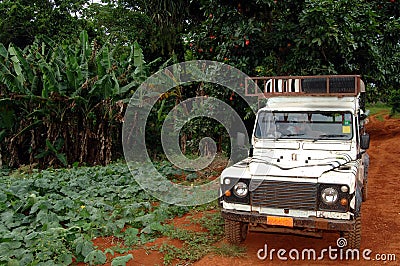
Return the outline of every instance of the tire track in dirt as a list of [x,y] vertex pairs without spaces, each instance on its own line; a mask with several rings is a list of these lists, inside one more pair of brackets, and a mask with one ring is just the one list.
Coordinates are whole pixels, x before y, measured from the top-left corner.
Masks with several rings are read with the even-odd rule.
[[[386,262],[373,260],[367,261],[361,259],[358,261],[330,260],[326,253],[324,260],[310,260],[296,261],[292,260],[282,261],[278,259],[276,251],[282,248],[286,250],[296,249],[300,251],[304,249],[313,249],[318,252],[330,246],[336,248],[336,243],[339,233],[324,233],[322,238],[316,238],[288,235],[257,233],[251,232],[242,245],[247,249],[245,256],[241,257],[225,257],[213,254],[209,254],[193,264],[197,266],[207,266],[216,265],[220,266],[275,265],[335,265],[339,264],[344,265],[399,265],[400,257],[400,136],[400,119],[390,119],[386,116],[383,122],[374,115],[367,126],[367,130],[371,137],[371,144],[368,152],[370,156],[370,163],[368,183],[368,200],[362,204],[362,232],[361,251],[367,249],[372,250],[371,259],[377,254],[396,254],[396,261]],[[164,237],[147,244],[145,248],[128,251],[135,257],[126,265],[163,265],[163,254],[151,247],[164,244],[179,246],[181,241]],[[257,258],[257,251],[262,248],[267,244],[268,250],[275,249],[275,256],[271,259],[261,260]],[[109,238],[101,238],[94,243],[102,249],[115,245]],[[172,223],[177,226],[187,226],[186,216],[173,219]],[[197,231],[198,227],[190,225],[186,229]],[[175,264],[186,265],[185,262],[176,261]],[[225,240],[218,244],[224,244]],[[108,255],[110,261],[112,256]]]

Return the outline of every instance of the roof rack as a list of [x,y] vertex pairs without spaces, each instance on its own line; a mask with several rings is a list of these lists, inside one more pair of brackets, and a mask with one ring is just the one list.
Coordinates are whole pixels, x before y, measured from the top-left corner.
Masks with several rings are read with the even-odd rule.
[[246,96],[258,96],[259,98],[279,96],[337,96],[341,97],[346,96],[356,96],[361,92],[365,92],[365,87],[364,83],[361,79],[360,75],[321,75],[317,76],[286,76],[264,77],[247,77],[245,80],[245,92]]

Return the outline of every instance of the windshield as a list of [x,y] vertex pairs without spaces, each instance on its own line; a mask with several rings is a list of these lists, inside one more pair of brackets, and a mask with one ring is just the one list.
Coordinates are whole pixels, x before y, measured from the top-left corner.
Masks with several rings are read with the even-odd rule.
[[271,112],[263,111],[258,114],[258,118],[254,135],[256,138],[269,139],[311,139],[315,140],[324,139],[333,139],[348,140],[352,138],[352,116],[350,112]]

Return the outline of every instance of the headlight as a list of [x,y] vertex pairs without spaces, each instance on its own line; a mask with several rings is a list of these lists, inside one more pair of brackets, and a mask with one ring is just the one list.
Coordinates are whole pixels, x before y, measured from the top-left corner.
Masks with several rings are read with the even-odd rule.
[[327,205],[332,205],[336,203],[338,199],[338,191],[335,189],[331,187],[328,187],[323,190],[321,194],[322,201]]
[[235,195],[236,196],[240,198],[241,198],[245,197],[248,193],[248,186],[243,182],[239,182],[233,187],[233,191]]

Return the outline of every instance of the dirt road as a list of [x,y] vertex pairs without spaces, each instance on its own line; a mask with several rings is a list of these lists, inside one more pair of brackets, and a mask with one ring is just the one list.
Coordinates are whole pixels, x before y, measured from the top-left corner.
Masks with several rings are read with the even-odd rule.
[[[335,265],[339,264],[346,265],[400,265],[400,150],[400,119],[390,119],[381,115],[376,115],[370,118],[370,123],[366,126],[371,137],[371,144],[368,152],[370,156],[370,162],[368,190],[368,199],[362,206],[362,233],[361,252],[370,249],[372,253],[365,253],[371,260],[364,260],[361,253],[359,260],[347,260],[331,259],[326,251],[323,260],[291,260],[288,253],[294,248],[301,253],[305,249],[312,249],[316,251],[318,258],[322,249],[337,248],[336,242],[339,237],[339,233],[325,233],[322,239],[288,235],[282,235],[258,233],[250,233],[243,245],[246,249],[246,255],[242,257],[225,257],[212,254],[207,255],[193,264],[197,266],[213,266],[272,265]],[[126,265],[163,265],[163,254],[157,250],[141,249],[136,249],[129,251],[135,258]],[[114,245],[112,237],[95,239],[95,245],[103,248]],[[261,261],[257,255],[258,251],[266,246],[268,253],[275,248],[274,256]],[[154,244],[168,243],[170,245],[181,246],[180,241],[175,239],[171,240],[164,237],[156,240]],[[278,249],[284,249],[288,252],[284,256],[288,258],[287,262],[280,260],[277,256]],[[174,224],[185,222],[185,217],[173,219]],[[340,256],[340,252],[332,251],[332,255]],[[395,261],[388,261],[393,260],[392,253],[396,256]],[[178,265],[186,265],[184,261]]]
[[[247,247],[247,255],[243,258],[228,258],[209,255],[194,264],[198,266],[223,265],[271,265],[280,264],[303,265],[337,265],[338,263],[346,265],[400,265],[400,119],[377,119],[377,116],[372,116],[367,127],[371,137],[371,145],[368,152],[370,156],[370,164],[368,190],[368,199],[362,207],[362,234],[361,251],[369,248],[372,252],[368,256],[371,260],[364,260],[361,253],[359,261],[332,260],[326,254],[323,261],[313,260],[294,261],[290,259],[287,252],[284,256],[288,258],[288,261],[282,261],[278,259],[276,250],[272,259],[260,260],[257,256],[257,252],[267,244],[268,251],[282,248],[289,252],[292,248],[301,251],[305,249],[314,249],[318,252],[330,246],[336,248],[336,241],[340,234],[327,233],[320,239],[289,235],[278,235],[258,233],[250,233],[243,245]],[[396,261],[387,261],[390,254],[396,254]],[[386,257],[386,261],[378,260]]]

